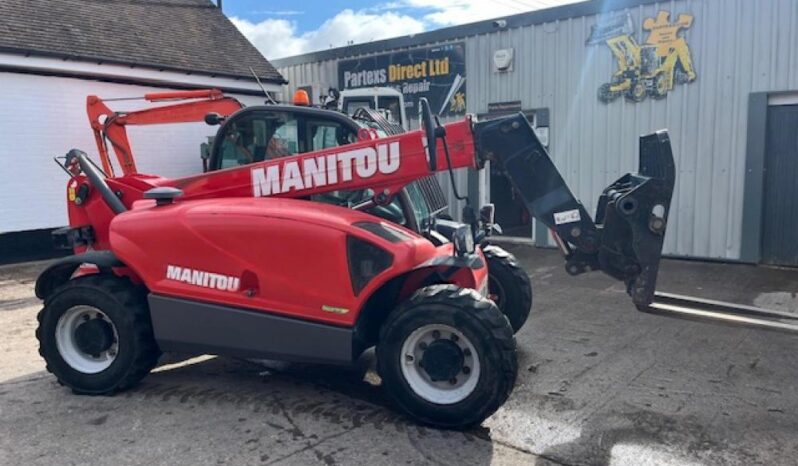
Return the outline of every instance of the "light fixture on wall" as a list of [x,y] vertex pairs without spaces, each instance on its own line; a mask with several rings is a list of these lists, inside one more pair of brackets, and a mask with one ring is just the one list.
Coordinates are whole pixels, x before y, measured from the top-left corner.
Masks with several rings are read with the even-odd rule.
[[493,58],[494,70],[497,72],[507,72],[512,71],[513,67],[514,57],[514,48],[507,48],[505,49],[501,49],[494,51]]

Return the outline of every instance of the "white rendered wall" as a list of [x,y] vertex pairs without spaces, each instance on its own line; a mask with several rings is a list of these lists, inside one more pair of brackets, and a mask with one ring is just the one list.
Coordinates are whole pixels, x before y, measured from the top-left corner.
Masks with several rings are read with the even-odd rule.
[[[92,94],[105,98],[141,96],[145,93],[170,90],[165,88],[112,83],[92,80],[0,72],[0,177],[3,187],[0,191],[0,233],[57,227],[67,224],[65,192],[67,176],[53,161],[52,157],[64,155],[71,148],[82,149],[99,162],[97,151],[85,110],[86,96]],[[173,177],[201,172],[199,145],[214,134],[217,128],[200,123],[128,128],[128,133],[140,172]],[[143,101],[109,102],[112,110],[133,110],[151,105]],[[263,98],[251,96],[233,95],[246,105],[263,104]],[[209,87],[224,85],[208,77],[205,82]]]

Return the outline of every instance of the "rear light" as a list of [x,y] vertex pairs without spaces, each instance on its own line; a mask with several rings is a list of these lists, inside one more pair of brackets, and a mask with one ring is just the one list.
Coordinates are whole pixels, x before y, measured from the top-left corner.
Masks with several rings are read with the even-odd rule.
[[347,238],[347,251],[349,270],[353,291],[356,297],[370,281],[380,273],[387,269],[391,266],[394,257],[388,252],[381,248],[371,243],[349,235]]

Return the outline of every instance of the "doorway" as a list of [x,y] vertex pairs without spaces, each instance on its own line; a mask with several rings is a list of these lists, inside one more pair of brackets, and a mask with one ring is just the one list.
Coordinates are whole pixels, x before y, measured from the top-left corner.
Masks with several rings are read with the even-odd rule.
[[777,105],[768,107],[767,118],[764,189],[762,220],[762,260],[765,264],[788,266],[798,266],[798,243],[794,240],[798,232],[798,160],[798,105]]

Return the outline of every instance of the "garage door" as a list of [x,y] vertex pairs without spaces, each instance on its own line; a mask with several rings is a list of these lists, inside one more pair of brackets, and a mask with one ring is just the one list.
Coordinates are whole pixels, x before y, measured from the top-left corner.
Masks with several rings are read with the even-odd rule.
[[798,105],[771,106],[768,111],[765,170],[765,185],[763,217],[763,235],[762,254],[763,262],[775,265],[798,266],[798,202]]

